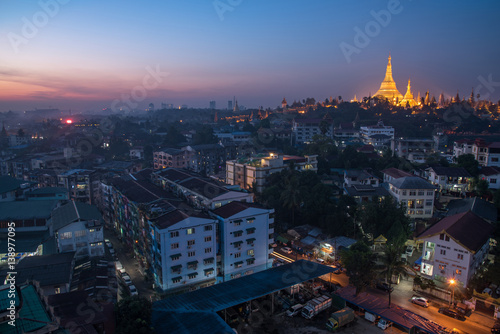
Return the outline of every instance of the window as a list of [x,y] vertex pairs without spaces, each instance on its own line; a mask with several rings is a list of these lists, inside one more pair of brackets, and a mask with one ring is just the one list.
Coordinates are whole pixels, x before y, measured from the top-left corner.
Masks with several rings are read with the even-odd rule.
[[424,191],[418,191],[418,194],[419,196],[423,196],[424,195]]
[[76,231],[75,234],[75,238],[82,237],[84,237],[86,235],[86,231],[84,230],[79,230],[81,231]]
[[171,245],[171,249],[175,249],[179,248],[179,243],[172,243]]
[[68,239],[72,238],[72,232],[65,232],[61,234],[60,235],[60,239]]
[[445,270],[446,269],[446,265],[439,265],[439,270]]
[[234,262],[235,268],[241,268],[243,263],[244,262],[240,261],[235,263]]
[[492,184],[496,184],[497,183],[497,179],[492,179],[494,178],[490,179],[489,183],[490,182]]
[[255,259],[253,258],[245,260],[247,261],[247,265],[251,265],[255,263]]
[[61,292],[61,290],[59,286],[55,286],[54,288],[55,294],[60,294]]
[[456,269],[455,272],[456,273],[454,274],[461,275],[462,271],[460,269]]
[[248,228],[247,230],[246,228],[247,234],[251,234],[255,233],[256,228]]
[[445,236],[445,241],[450,241],[450,239],[448,235]]
[[195,244],[195,240],[188,240],[187,243],[188,246],[191,246]]
[[425,205],[426,206],[432,206],[433,205],[432,200],[426,200]]
[[240,258],[241,256],[241,252],[237,252],[239,253],[234,253],[234,258]]
[[269,219],[274,219],[275,215],[274,211],[273,213],[270,213],[269,215]]
[[213,228],[213,226],[211,225],[205,225],[204,228],[205,231],[211,231]]
[[247,255],[250,256],[254,256],[254,251],[255,250],[251,249],[247,251]]
[[444,236],[446,236],[444,234],[440,234],[440,240],[444,240]]
[[253,217],[249,218],[247,218],[247,223],[253,223],[255,220],[255,218]]
[[234,237],[238,237],[242,236],[243,232],[244,231],[237,231],[235,232],[234,233]]
[[179,235],[179,231],[174,231],[176,232],[171,232],[170,235],[171,238],[178,237]]
[[192,251],[188,252],[188,257],[192,257],[195,256],[195,251]]
[[441,255],[446,255],[446,250],[441,249],[440,252]]
[[491,161],[494,162],[498,162],[499,160],[499,158],[492,158]]
[[458,254],[458,257],[456,257],[460,260],[463,260],[463,254]]
[[181,281],[181,277],[174,277],[176,278],[172,278],[172,282],[175,283],[179,283]]
[[174,261],[180,259],[181,255],[182,254],[175,254],[170,256],[172,261]]
[[196,272],[194,273],[192,273],[188,274],[188,278],[191,279],[193,279],[197,277],[198,273]]
[[205,253],[211,253],[212,252],[212,248],[210,246],[209,248],[205,248]]
[[243,220],[236,220],[232,223],[234,223],[234,226],[240,226],[242,221]]
[[203,241],[208,242],[212,240],[212,237],[210,236],[208,236],[203,239],[205,240]]
[[410,191],[409,194],[411,196],[416,196],[416,191]]
[[214,258],[206,258],[208,259],[204,259],[204,265],[213,264],[214,262]]
[[433,196],[434,194],[434,192],[432,191],[427,191],[427,196]]
[[188,235],[190,235],[195,233],[195,228],[189,228],[186,230]]
[[407,195],[407,191],[405,190],[403,190],[402,193],[403,196],[406,196]]

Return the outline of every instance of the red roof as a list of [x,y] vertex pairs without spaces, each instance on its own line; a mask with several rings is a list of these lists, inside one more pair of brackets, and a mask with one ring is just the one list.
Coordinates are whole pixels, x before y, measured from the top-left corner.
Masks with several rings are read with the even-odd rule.
[[493,226],[475,214],[470,211],[457,214],[452,216],[446,217],[442,219],[419,236],[418,239],[424,239],[438,234],[445,233],[455,240],[457,242],[472,252],[478,251],[488,240],[493,232],[494,228]]
[[402,170],[392,167],[384,170],[382,170],[382,173],[390,176],[397,179],[398,178],[411,176],[415,176],[411,174]]
[[228,218],[233,216],[240,212],[241,212],[249,208],[254,208],[265,209],[262,205],[254,203],[242,202],[237,201],[233,201],[221,207],[214,210],[213,213],[223,218]]

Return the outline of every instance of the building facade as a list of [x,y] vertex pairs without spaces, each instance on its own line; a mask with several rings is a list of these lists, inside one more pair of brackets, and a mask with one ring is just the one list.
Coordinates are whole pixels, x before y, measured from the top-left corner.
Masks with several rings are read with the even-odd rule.
[[433,214],[435,193],[436,187],[430,184],[430,183],[419,177],[402,177],[388,182],[388,189],[390,193],[400,205],[405,207],[407,215],[411,218],[418,218],[422,219],[431,218]]

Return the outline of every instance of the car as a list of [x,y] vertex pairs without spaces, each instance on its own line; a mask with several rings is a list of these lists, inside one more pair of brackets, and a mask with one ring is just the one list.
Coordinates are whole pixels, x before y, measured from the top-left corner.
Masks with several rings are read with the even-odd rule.
[[456,310],[444,307],[443,307],[439,309],[438,312],[450,317],[463,321],[465,321],[465,316],[460,313],[457,311]]
[[286,315],[289,317],[293,317],[300,313],[304,305],[300,304],[297,304],[291,307],[286,311]]
[[376,288],[387,292],[391,292],[393,291],[393,287],[390,287],[388,283],[383,282],[379,282],[376,284]]
[[421,297],[416,296],[411,298],[411,302],[413,303],[427,308],[429,305],[427,298]]
[[282,247],[281,250],[286,253],[289,254],[291,254],[293,252],[291,248],[287,247]]
[[126,275],[124,275],[123,274],[122,279],[127,286],[133,285],[132,281],[131,280],[130,276]]
[[277,244],[275,243],[273,243],[269,245],[273,248],[276,248],[277,246]]
[[318,258],[315,260],[320,263],[324,263],[326,261],[324,259]]
[[138,295],[138,292],[135,286],[136,285],[131,284],[133,285],[130,285],[128,286],[130,293],[132,296],[137,295]]
[[406,254],[408,258],[412,256],[413,254],[414,249],[413,246],[407,246],[406,253]]

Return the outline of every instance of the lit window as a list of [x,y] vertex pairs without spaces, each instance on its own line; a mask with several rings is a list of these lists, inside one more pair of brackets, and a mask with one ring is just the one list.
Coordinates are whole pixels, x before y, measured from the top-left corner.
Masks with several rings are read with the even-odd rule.
[[195,232],[195,228],[189,228],[188,227],[187,232],[188,235],[196,233]]

